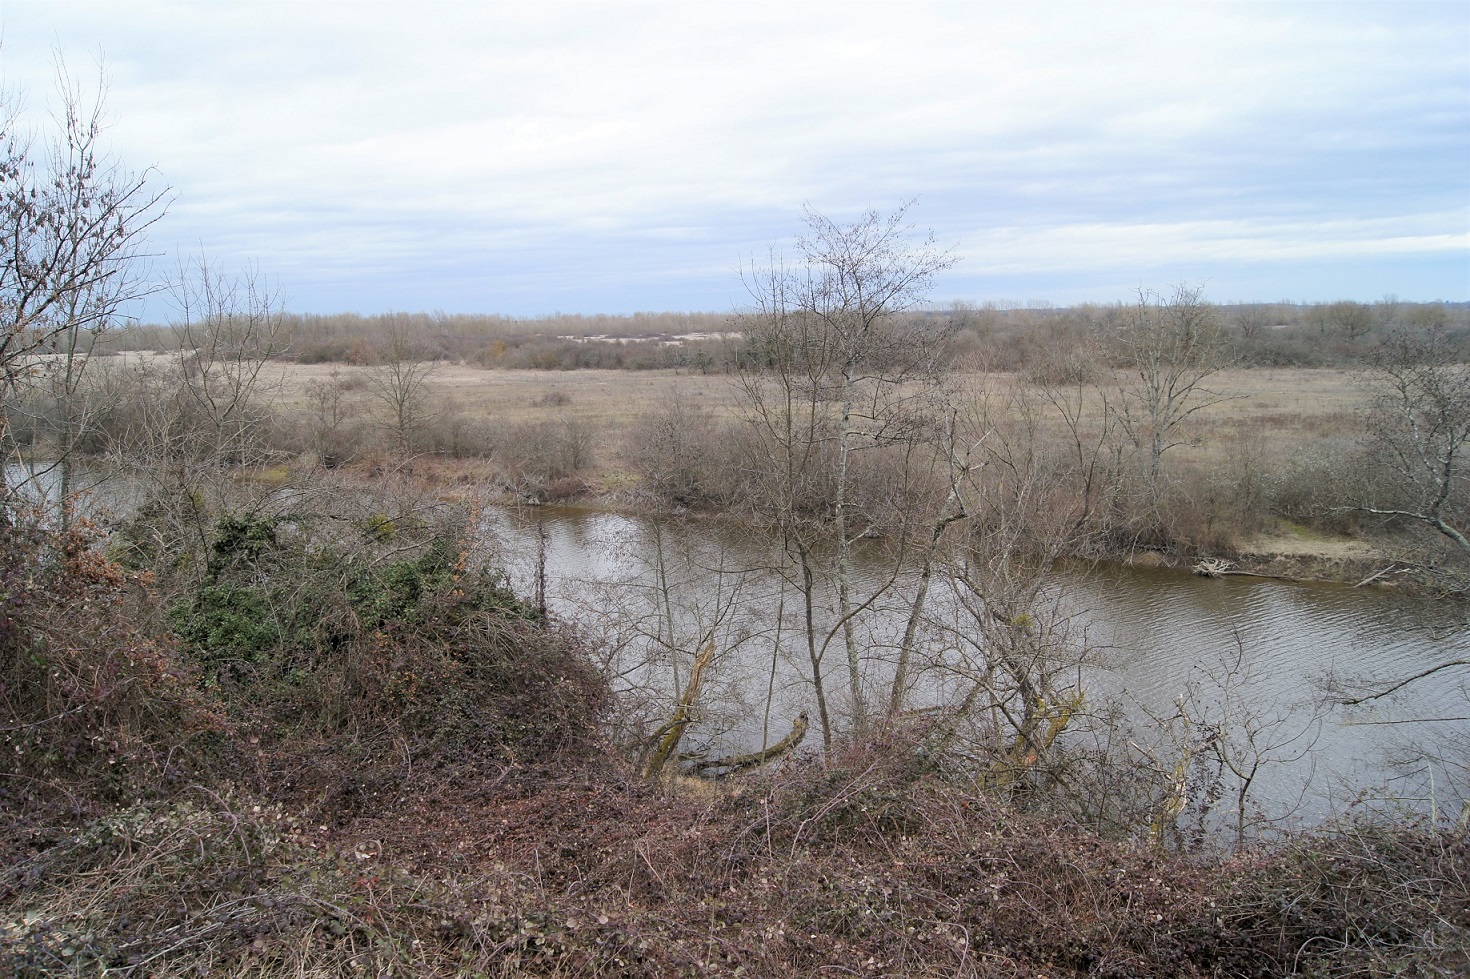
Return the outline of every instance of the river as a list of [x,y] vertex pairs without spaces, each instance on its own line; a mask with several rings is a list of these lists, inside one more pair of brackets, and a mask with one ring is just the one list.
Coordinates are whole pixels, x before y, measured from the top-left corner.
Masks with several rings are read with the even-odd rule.
[[[1057,569],[1046,593],[1045,618],[1068,633],[1063,645],[1077,655],[1076,678],[1095,713],[1115,703],[1139,739],[1180,708],[1255,747],[1245,758],[1261,762],[1251,804],[1263,821],[1314,824],[1353,804],[1453,812],[1470,796],[1470,667],[1452,667],[1387,697],[1351,707],[1332,699],[1380,689],[1448,661],[1470,659],[1470,613],[1463,604],[1412,598],[1392,590],[1238,577],[1208,579],[1175,570],[1073,565]],[[644,732],[668,720],[672,692],[682,687],[695,651],[712,637],[718,651],[687,746],[719,755],[759,748],[784,736],[796,715],[807,710],[814,724],[806,747],[820,744],[798,594],[779,572],[776,541],[756,530],[713,519],[661,519],[551,506],[487,508],[481,529],[520,594],[534,594],[543,552],[547,604],[560,616],[581,625]],[[935,588],[924,634],[927,669],[919,671],[912,703],[949,703],[966,674],[945,657],[974,637],[952,595]],[[869,703],[879,700],[892,677],[894,655],[915,591],[912,568],[856,621]],[[822,663],[836,728],[850,715],[845,649],[838,634]],[[864,598],[890,576],[892,562],[877,548],[857,548],[855,593]],[[833,623],[831,589],[818,589],[818,621]],[[54,491],[54,468],[30,482],[31,492]],[[113,508],[124,495],[115,479],[102,494]],[[985,658],[978,642],[970,651],[974,665]],[[27,474],[7,466],[12,486]]]
[[[1470,635],[1464,606],[1413,599],[1389,590],[1239,577],[1208,579],[1175,570],[1066,566],[1055,573],[1045,595],[1082,660],[1076,674],[1094,710],[1116,702],[1139,738],[1183,704],[1191,717],[1216,724],[1245,747],[1241,760],[1260,763],[1249,806],[1261,823],[1314,824],[1351,805],[1456,811],[1464,798],[1470,736],[1470,668],[1451,668],[1387,698],[1348,708],[1331,696],[1374,690],[1448,660],[1470,658]],[[691,745],[717,755],[776,741],[803,709],[817,722],[796,594],[775,570],[775,543],[750,529],[712,520],[661,520],[569,508],[493,508],[484,523],[518,591],[533,593],[543,552],[547,605],[602,640],[608,667],[625,696],[645,703],[650,728],[667,719],[671,691],[682,684],[695,650],[711,635],[719,650],[700,719],[688,735]],[[869,699],[884,689],[914,590],[910,574],[858,619]],[[932,648],[963,641],[953,599],[937,589],[926,637]],[[846,715],[846,655],[839,636],[822,663],[836,716]],[[916,700],[942,703],[961,676],[932,658],[915,694]],[[859,553],[856,593],[866,597],[891,571],[891,561]]]

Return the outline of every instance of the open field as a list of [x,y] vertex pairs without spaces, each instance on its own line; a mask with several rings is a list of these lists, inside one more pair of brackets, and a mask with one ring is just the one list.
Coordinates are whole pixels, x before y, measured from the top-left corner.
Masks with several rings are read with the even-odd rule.
[[[739,411],[739,379],[729,374],[699,374],[673,370],[631,371],[608,369],[550,370],[487,369],[464,364],[436,363],[425,386],[433,398],[475,418],[493,422],[514,423],[544,419],[550,413],[580,418],[610,433],[622,429],[663,400],[677,395],[691,398],[718,416],[732,417]],[[1229,399],[1202,411],[1192,423],[1199,438],[1227,432],[1255,432],[1267,438],[1281,438],[1311,432],[1343,432],[1351,427],[1365,394],[1354,373],[1344,369],[1260,368],[1223,371],[1208,386]],[[337,384],[369,410],[371,406],[370,381],[376,367],[275,361],[266,365],[262,384],[286,410],[304,410],[312,385]],[[1025,383],[1011,373],[956,373],[953,385],[966,392],[1000,392]],[[127,362],[163,360],[171,355],[144,352],[123,355]]]
[[[594,469],[585,475],[593,483],[625,471],[624,439],[633,424],[660,404],[676,397],[706,410],[716,418],[734,418],[740,411],[741,391],[736,376],[662,371],[577,370],[573,371],[488,370],[459,364],[438,364],[425,384],[439,412],[450,411],[488,430],[548,420],[574,419],[598,433]],[[1364,395],[1352,372],[1334,369],[1255,369],[1229,371],[1213,379],[1210,389],[1229,398],[1202,411],[1185,425],[1186,443],[1169,452],[1173,461],[1202,466],[1229,465],[1231,453],[1247,452],[1262,462],[1289,451],[1305,436],[1351,437],[1356,431],[1356,411]],[[311,385],[337,383],[358,414],[381,410],[371,391],[372,367],[272,363],[267,368],[286,412],[306,410]],[[1025,382],[1011,374],[957,374],[952,381],[963,397],[1001,399]]]
[[[426,383],[431,395],[474,418],[503,423],[535,421],[553,414],[569,415],[613,431],[626,426],[663,398],[678,392],[694,397],[721,413],[732,410],[737,396],[733,380],[725,376],[684,375],[671,371],[634,372],[614,370],[540,371],[483,369],[459,364],[437,364]],[[309,383],[336,381],[365,400],[373,368],[275,363],[270,365],[286,404],[304,406]]]
[[[460,364],[436,364],[426,383],[432,397],[475,419],[507,425],[565,415],[588,422],[612,439],[661,401],[677,395],[692,399],[718,416],[731,417],[739,411],[739,380],[727,374],[706,375],[667,371],[576,370],[572,371],[489,370]],[[1200,446],[1180,447],[1181,454],[1207,449],[1211,437],[1232,433],[1254,433],[1267,440],[1286,440],[1307,433],[1344,433],[1350,429],[1363,392],[1351,372],[1335,369],[1257,369],[1223,372],[1210,387],[1230,399],[1201,412],[1191,424]],[[336,382],[366,407],[371,406],[370,378],[375,368],[337,365],[306,365],[278,362],[267,365],[271,386],[278,390],[285,408],[305,409],[310,385]],[[956,387],[969,392],[999,392],[1022,383],[1014,375],[966,373],[955,376]]]

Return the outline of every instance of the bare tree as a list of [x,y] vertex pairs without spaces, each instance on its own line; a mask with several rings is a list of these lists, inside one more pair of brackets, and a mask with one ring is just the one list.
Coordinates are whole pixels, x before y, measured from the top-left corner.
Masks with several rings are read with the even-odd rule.
[[178,317],[173,325],[182,345],[178,354],[164,363],[141,363],[135,368],[128,399],[127,423],[112,449],[116,465],[149,486],[147,508],[159,524],[148,532],[182,546],[207,547],[215,511],[225,495],[244,491],[244,484],[235,477],[242,467],[257,466],[269,459],[265,436],[273,418],[269,406],[274,394],[265,368],[268,359],[283,348],[286,327],[278,294],[253,270],[237,277],[225,276],[202,258],[183,261],[170,286]]
[[1238,308],[1235,318],[1237,326],[1243,339],[1249,342],[1255,342],[1271,324],[1270,307],[1259,304],[1252,304]]
[[1457,361],[1451,341],[1442,327],[1418,331],[1400,328],[1389,335],[1364,376],[1374,392],[1365,417],[1368,441],[1374,455],[1393,477],[1391,499],[1368,502],[1356,509],[1363,512],[1408,519],[1432,528],[1453,543],[1464,557],[1470,558],[1470,543],[1464,529],[1466,505],[1465,493],[1470,477],[1464,461],[1470,448],[1470,368]]
[[1145,454],[1150,488],[1157,490],[1162,455],[1180,443],[1179,428],[1197,412],[1228,399],[1228,395],[1209,389],[1206,382],[1233,362],[1213,305],[1204,300],[1201,288],[1181,284],[1167,297],[1141,289],[1134,305],[1119,308],[1103,338],[1106,350],[1123,371],[1115,401],[1119,421],[1132,444]]
[[[819,460],[831,465],[830,494],[821,502],[830,511],[830,532],[834,547],[838,626],[846,647],[848,683],[855,728],[862,734],[868,713],[854,619],[877,596],[855,597],[851,573],[851,545],[870,528],[855,511],[851,494],[854,452],[910,440],[928,413],[924,408],[942,371],[945,342],[955,327],[953,319],[913,314],[938,276],[956,260],[936,246],[932,234],[916,242],[906,218],[910,203],[885,216],[870,210],[850,225],[839,224],[811,209],[806,212],[807,233],[797,240],[798,260],[790,266],[773,257],[768,267],[748,270],[744,279],[755,306],[748,338],[748,362],[755,368],[743,377],[747,401],[763,435],[771,437],[773,473],[785,482],[780,508],[806,581],[811,578],[810,543],[795,533],[795,487],[809,485]],[[826,735],[830,736],[824,705],[818,703]]]
[[1059,392],[1042,393],[1028,386],[993,382],[974,393],[959,418],[965,452],[950,469],[954,483],[951,498],[961,501],[963,538],[938,563],[937,574],[944,599],[928,617],[931,631],[929,678],[935,689],[949,693],[949,745],[970,744],[966,752],[985,769],[981,776],[997,789],[1025,791],[1057,776],[1052,757],[1060,736],[1073,724],[1084,704],[1079,668],[1092,653],[1067,612],[1064,590],[1051,574],[1056,561],[1073,550],[1084,531],[1087,503],[1078,484],[1087,474],[1071,471],[1072,459],[1047,448],[1042,433],[1052,414],[1069,406]]
[[[103,146],[105,90],[100,71],[96,93],[90,94],[58,63],[56,130],[48,145],[37,147],[38,137],[21,124],[19,95],[0,92],[0,328],[0,402],[10,404],[39,378],[41,354],[53,354],[60,359],[51,369],[52,383],[63,396],[56,447],[64,460],[84,429],[87,417],[68,398],[78,392],[90,349],[97,336],[116,327],[126,304],[150,291],[138,273],[145,233],[166,211],[168,188],[159,186],[150,171],[128,172]],[[5,484],[7,499],[14,488]],[[0,436],[6,423],[0,417]]]
[[[1229,800],[1230,808],[1223,814],[1231,820],[1236,850],[1244,847],[1251,828],[1258,832],[1291,816],[1291,812],[1266,813],[1253,798],[1253,791],[1264,772],[1272,767],[1293,765],[1308,758],[1321,736],[1323,705],[1317,703],[1309,709],[1272,700],[1257,688],[1244,636],[1236,632],[1234,658],[1225,656],[1215,668],[1196,667],[1202,677],[1192,682],[1176,708],[1177,714],[1200,736],[1193,764],[1214,766],[1211,792]],[[1200,820],[1208,816],[1207,806],[1196,803]]]
[[938,443],[947,472],[949,487],[943,504],[935,514],[926,536],[918,541],[919,576],[895,662],[889,693],[887,720],[891,725],[902,716],[910,692],[912,667],[918,645],[920,627],[923,621],[940,554],[940,547],[951,527],[970,518],[975,472],[986,465],[987,460],[976,457],[991,432],[985,419],[977,426],[955,406],[947,414]]
[[306,387],[308,409],[307,428],[311,446],[320,464],[332,469],[350,457],[347,434],[351,430],[352,404],[348,396],[347,387],[335,369],[329,379],[309,381]]
[[[1324,313],[1329,323],[1339,331],[1345,339],[1351,342],[1367,336],[1373,329],[1375,317],[1373,308],[1350,300],[1346,300],[1333,303],[1326,308]],[[1391,307],[1384,310],[1391,316],[1393,311]],[[1395,304],[1386,304],[1390,307]]]
[[234,277],[221,273],[202,257],[183,263],[170,288],[180,316],[176,325],[182,341],[182,382],[180,390],[196,423],[189,455],[233,465],[249,461],[260,443],[261,427],[266,424],[260,400],[268,380],[262,375],[268,359],[284,350],[288,333],[279,292],[254,268]]
[[410,454],[418,431],[426,419],[428,410],[426,383],[437,365],[424,359],[422,339],[415,336],[405,317],[393,317],[387,324],[385,335],[375,351],[376,365],[369,375],[369,390],[386,411],[388,427],[400,454]]
[[690,399],[683,391],[677,390],[660,401],[638,420],[626,441],[626,451],[648,488],[667,500],[684,505],[697,503],[709,497],[715,482],[716,451],[719,435],[710,412]]

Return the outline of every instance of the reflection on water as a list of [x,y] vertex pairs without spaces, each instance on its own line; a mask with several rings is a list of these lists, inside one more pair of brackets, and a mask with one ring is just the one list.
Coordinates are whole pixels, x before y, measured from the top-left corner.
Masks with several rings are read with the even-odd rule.
[[[1411,740],[1449,746],[1465,741],[1470,725],[1470,670],[1452,670],[1410,687],[1395,697],[1350,708],[1323,703],[1326,691],[1358,696],[1470,653],[1470,637],[1459,607],[1408,599],[1392,593],[1332,584],[1291,583],[1242,577],[1208,579],[1175,572],[1104,568],[1072,581],[1073,591],[1098,623],[1109,650],[1110,673],[1099,678],[1104,689],[1124,690],[1140,704],[1165,704],[1184,693],[1191,683],[1211,690],[1232,667],[1241,675],[1240,696],[1257,714],[1276,719],[1280,738],[1303,731],[1301,744],[1311,749],[1294,763],[1275,765],[1263,773],[1265,791],[1285,800],[1311,779],[1310,797],[1317,806],[1343,804],[1362,789],[1402,776],[1385,765],[1398,746]],[[1438,777],[1454,779],[1460,766],[1453,764]],[[1320,730],[1309,725],[1313,711],[1322,713]],[[1420,792],[1400,779],[1400,791]]]
[[[1168,714],[1184,694],[1217,711],[1250,709],[1246,722],[1264,745],[1278,745],[1258,781],[1262,801],[1311,821],[1364,788],[1392,782],[1400,774],[1386,765],[1396,744],[1418,741],[1438,746],[1464,742],[1470,729],[1470,669],[1449,669],[1390,698],[1351,708],[1324,704],[1326,690],[1358,682],[1373,690],[1447,660],[1470,658],[1470,636],[1460,607],[1405,599],[1391,592],[1240,577],[1210,580],[1175,571],[1090,566],[1060,570],[1056,584],[1103,667],[1085,675],[1093,701],[1116,695],[1138,716]],[[796,593],[776,574],[773,542],[752,531],[712,521],[664,521],[561,508],[497,509],[486,518],[518,588],[529,591],[534,581],[539,534],[544,533],[548,600],[557,611],[591,629],[611,650],[609,665],[625,690],[668,693],[704,636],[715,636],[724,655],[709,702],[719,706],[704,718],[697,736],[717,752],[775,741],[812,698]],[[906,617],[912,582],[904,582],[860,619],[860,638],[874,653],[864,665],[874,686],[880,688]],[[839,709],[846,680],[845,653],[838,639],[824,661],[828,689]],[[888,572],[875,560],[859,569],[869,587]],[[1453,767],[1428,771],[1441,789],[1458,771]],[[1420,781],[1395,781],[1393,791],[1415,795]]]
[[[1328,702],[1327,691],[1361,695],[1449,661],[1470,659],[1470,616],[1463,605],[1409,598],[1389,591],[1239,577],[1207,579],[1172,570],[1064,566],[1056,575],[1056,595],[1093,652],[1095,667],[1082,674],[1093,705],[1114,697],[1139,721],[1170,714],[1182,696],[1218,716],[1235,711],[1238,733],[1250,728],[1273,762],[1261,772],[1258,798],[1267,809],[1311,819],[1379,787],[1422,808],[1431,789],[1448,803],[1470,793],[1470,667],[1446,669],[1391,696],[1349,708]],[[483,529],[494,541],[518,591],[532,593],[543,539],[548,602],[593,634],[618,687],[645,706],[648,726],[667,721],[670,691],[681,687],[694,651],[712,637],[722,654],[706,689],[706,711],[688,741],[717,755],[759,747],[783,737],[797,713],[810,710],[817,731],[800,595],[780,572],[776,542],[766,535],[719,521],[655,520],[594,511],[545,507],[489,509]],[[885,689],[910,607],[915,582],[911,573],[862,614],[856,624],[870,691]],[[847,710],[845,647],[837,634],[821,663],[836,719]],[[140,488],[127,479],[114,479],[84,498],[83,513],[127,509]],[[60,470],[7,466],[6,479],[37,498],[58,492]],[[875,592],[891,569],[874,547],[857,550],[857,593]],[[955,697],[953,674],[929,673],[918,689],[918,698],[939,704]],[[831,627],[835,600],[830,588],[818,590],[817,619]],[[106,474],[79,467],[72,476],[78,490],[97,486]],[[936,621],[955,612],[938,587],[929,606]],[[954,645],[957,636],[930,628],[930,646]]]
[[42,510],[55,510],[63,493],[64,475],[70,479],[69,490],[77,516],[100,518],[129,510],[136,505],[139,492],[135,481],[108,471],[105,467],[76,462],[35,460],[5,463],[3,471],[7,495]]

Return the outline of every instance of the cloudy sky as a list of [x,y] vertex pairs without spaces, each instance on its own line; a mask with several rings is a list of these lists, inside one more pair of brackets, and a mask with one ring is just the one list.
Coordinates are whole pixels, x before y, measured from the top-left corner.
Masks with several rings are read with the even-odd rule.
[[39,116],[50,92],[54,49],[82,76],[105,59],[112,146],[131,168],[153,166],[178,196],[152,239],[160,257],[202,250],[218,265],[259,264],[302,312],[437,310],[516,313],[726,310],[744,303],[739,266],[791,241],[807,205],[841,221],[917,197],[911,217],[961,258],[936,289],[934,301],[1114,301],[1138,287],[1202,281],[1214,300],[1470,299],[1470,3],[1120,3],[524,2],[188,2],[0,0],[0,76]]

